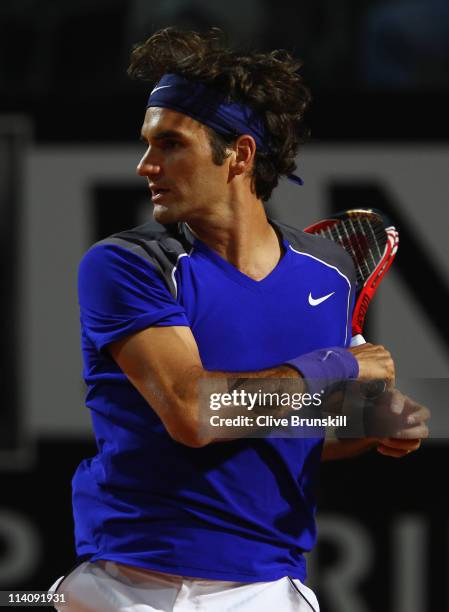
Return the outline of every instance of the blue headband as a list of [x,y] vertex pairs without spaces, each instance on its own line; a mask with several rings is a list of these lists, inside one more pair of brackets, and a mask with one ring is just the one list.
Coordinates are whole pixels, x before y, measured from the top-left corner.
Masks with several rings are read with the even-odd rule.
[[[227,136],[236,137],[242,134],[247,134],[253,137],[260,151],[269,152],[269,137],[262,118],[255,112],[247,106],[236,102],[227,102],[224,95],[202,83],[190,80],[175,74],[165,74],[155,86],[148,99],[147,108],[152,107],[168,108],[187,115],[205,125],[210,127],[220,134]],[[289,175],[288,178],[301,185],[303,184],[303,180],[294,175]]]

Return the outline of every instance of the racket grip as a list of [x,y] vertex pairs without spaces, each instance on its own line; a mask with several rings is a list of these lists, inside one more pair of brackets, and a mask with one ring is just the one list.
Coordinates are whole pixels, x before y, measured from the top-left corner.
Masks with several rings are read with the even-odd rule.
[[351,348],[354,347],[359,346],[366,343],[366,341],[362,335],[361,334],[357,334],[351,338],[350,346]]

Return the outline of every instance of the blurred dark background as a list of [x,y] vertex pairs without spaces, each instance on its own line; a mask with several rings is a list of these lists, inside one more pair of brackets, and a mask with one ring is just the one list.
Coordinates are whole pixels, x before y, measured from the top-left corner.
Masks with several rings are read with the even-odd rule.
[[[2,249],[2,404],[0,416],[0,589],[45,589],[74,563],[69,481],[80,460],[96,452],[83,399],[76,294],[76,267],[85,249],[97,239],[150,218],[147,190],[133,174],[141,147],[137,141],[147,93],[145,85],[125,77],[130,48],[159,28],[171,25],[200,29],[221,26],[233,44],[264,50],[285,48],[304,61],[303,73],[314,99],[308,118],[313,138],[300,159],[300,173],[307,183],[301,192],[283,184],[268,206],[272,215],[302,227],[330,211],[357,205],[376,206],[389,213],[401,231],[400,255],[369,313],[369,339],[391,346],[405,377],[449,378],[449,333],[446,310],[449,286],[447,198],[449,194],[449,5],[446,0],[348,0],[344,1],[228,0],[223,4],[196,0],[66,0],[3,0],[0,4],[0,190]],[[373,453],[359,459],[323,465],[319,546],[310,563],[311,586],[318,591],[324,612],[437,612],[448,610],[449,516],[444,471],[448,448],[446,436],[437,434],[420,452],[399,462]]]
[[[33,118],[37,141],[132,139],[135,133],[135,112],[142,108],[142,85],[130,82],[125,75],[130,48],[157,28],[173,25],[203,29],[213,24],[224,29],[233,44],[265,50],[285,48],[304,60],[304,75],[314,94],[315,100],[310,119],[315,138],[358,139],[424,138],[441,139],[448,137],[448,123],[445,116],[449,92],[449,6],[445,0],[347,0],[338,4],[329,0],[292,2],[288,0],[248,0],[244,3],[233,0],[223,3],[209,3],[199,0],[107,0],[68,2],[53,0],[3,0],[0,7],[0,68],[1,106],[3,111],[22,111]],[[121,120],[117,122],[116,109],[121,109]]]

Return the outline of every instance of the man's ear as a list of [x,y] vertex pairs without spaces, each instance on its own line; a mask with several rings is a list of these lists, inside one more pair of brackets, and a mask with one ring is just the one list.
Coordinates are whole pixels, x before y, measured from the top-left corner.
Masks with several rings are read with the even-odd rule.
[[249,173],[253,167],[256,150],[256,144],[254,138],[249,135],[241,135],[236,140],[232,146],[232,151],[233,153],[230,165],[230,171],[234,176]]

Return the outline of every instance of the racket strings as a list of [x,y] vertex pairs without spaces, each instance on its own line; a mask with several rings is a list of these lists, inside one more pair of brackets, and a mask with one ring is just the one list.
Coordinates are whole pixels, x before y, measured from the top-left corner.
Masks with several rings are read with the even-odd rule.
[[355,264],[356,270],[356,279],[358,287],[363,285],[364,280],[368,275],[368,269],[367,265],[364,261],[363,257],[360,256],[360,253],[356,252],[351,243],[345,245],[345,243],[339,239],[336,232],[331,230],[329,226],[322,229],[318,232],[324,237],[329,239],[350,251],[351,256]]
[[[363,282],[366,275],[369,270],[368,264],[363,256],[363,245],[362,245],[358,234],[352,222],[352,218],[349,218],[347,223],[343,222],[342,225],[345,231],[347,239],[351,249],[351,253],[354,261],[356,263],[358,280],[359,283]],[[350,231],[348,231],[348,224],[350,227]]]
[[[363,282],[366,271],[363,269],[365,265],[362,252],[356,252],[352,240],[349,236],[346,228],[344,222],[335,222],[332,226],[328,226],[320,232],[323,237],[328,237],[333,241],[339,244],[344,248],[351,251],[351,255],[356,266],[357,283]],[[348,239],[344,240],[338,229],[339,225],[343,226]]]
[[355,240],[351,240],[351,244],[356,243],[357,249],[354,248],[352,254],[354,261],[356,261],[359,268],[360,277],[359,282],[364,282],[365,278],[370,275],[370,269],[368,264],[363,256],[364,249],[351,217],[349,217],[347,222],[350,225],[351,233]]
[[339,219],[333,224],[321,229],[319,233],[325,238],[329,238],[351,252],[356,268],[357,284],[362,285],[376,268],[382,258],[386,242],[387,242],[387,236],[382,221],[375,219],[368,219],[364,216],[351,215],[344,219]]
[[354,256],[363,262],[362,271],[363,271],[364,281],[369,277],[376,268],[382,258],[387,238],[382,222],[376,223],[366,218],[359,218],[357,225],[360,229],[365,240],[365,248],[360,243],[360,237],[357,231],[353,234],[359,245],[359,249],[355,250]]
[[[352,236],[348,234],[346,227],[345,232],[347,236],[347,240],[343,240],[341,234],[335,230],[335,226],[332,228],[329,226],[319,232],[323,237],[328,238],[337,243],[350,252],[356,266],[357,278],[358,281],[362,281],[369,276],[371,270],[363,254],[363,249],[360,244],[356,233],[352,233]],[[357,244],[353,244],[355,240]]]
[[[361,219],[359,218],[357,219],[359,228],[363,235],[366,241],[367,247],[367,252],[370,256],[373,264],[374,267],[376,264],[372,249],[369,245],[370,238],[372,241],[372,238],[366,233],[364,225]],[[366,260],[366,261],[368,265],[368,261]]]

